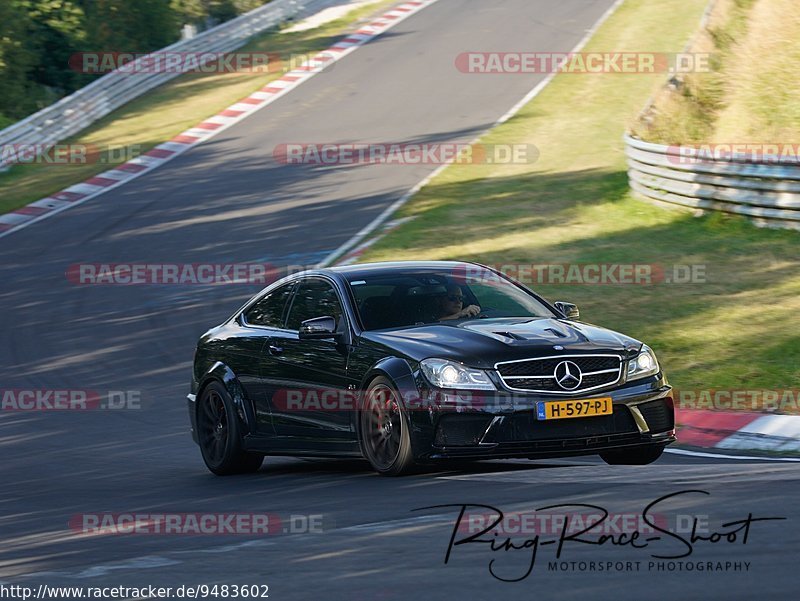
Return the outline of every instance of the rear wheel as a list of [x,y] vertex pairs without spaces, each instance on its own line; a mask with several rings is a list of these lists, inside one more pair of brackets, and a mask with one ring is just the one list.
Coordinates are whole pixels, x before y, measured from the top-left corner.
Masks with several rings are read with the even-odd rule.
[[401,475],[409,472],[414,465],[411,449],[410,438],[403,408],[397,392],[390,381],[384,377],[377,377],[370,385],[365,395],[364,404],[360,413],[361,419],[361,437],[364,454],[375,470],[384,475]]
[[662,454],[664,450],[664,445],[643,445],[622,449],[618,449],[601,452],[600,456],[604,461],[610,465],[644,465],[649,464],[657,460]]
[[215,381],[206,386],[198,401],[197,423],[199,444],[203,458],[209,470],[218,475],[228,475],[254,472],[259,469],[263,461],[263,455],[244,452],[236,415],[230,395],[222,384]]

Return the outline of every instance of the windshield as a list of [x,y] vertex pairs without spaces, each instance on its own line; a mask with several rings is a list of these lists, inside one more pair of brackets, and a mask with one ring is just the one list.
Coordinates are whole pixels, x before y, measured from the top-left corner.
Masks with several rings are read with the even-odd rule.
[[529,318],[534,317],[555,317],[554,313],[543,303],[502,276],[485,268],[474,265],[456,266],[450,270],[408,271],[400,269],[382,272],[361,274],[348,278],[348,283],[356,302],[356,307],[365,329],[372,330],[469,319],[509,317]]

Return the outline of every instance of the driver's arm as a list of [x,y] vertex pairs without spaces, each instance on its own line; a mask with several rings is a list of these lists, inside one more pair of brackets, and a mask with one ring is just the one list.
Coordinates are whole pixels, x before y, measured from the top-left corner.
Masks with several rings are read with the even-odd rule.
[[444,316],[439,318],[439,321],[458,319],[466,317],[473,317],[479,315],[481,308],[477,305],[470,305],[463,308],[459,311],[450,315]]

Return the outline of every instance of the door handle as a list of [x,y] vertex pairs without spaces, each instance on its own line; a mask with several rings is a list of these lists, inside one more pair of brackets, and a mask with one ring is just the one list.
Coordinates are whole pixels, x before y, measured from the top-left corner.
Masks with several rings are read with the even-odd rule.
[[282,353],[284,349],[282,347],[272,343],[268,343],[268,350],[271,355],[277,355]]

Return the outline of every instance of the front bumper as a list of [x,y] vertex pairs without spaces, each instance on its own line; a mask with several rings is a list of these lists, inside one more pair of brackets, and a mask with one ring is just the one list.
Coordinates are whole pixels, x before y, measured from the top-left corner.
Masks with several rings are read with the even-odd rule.
[[[535,407],[537,401],[562,399],[546,399],[540,396],[506,397],[502,392],[492,396],[492,403],[476,403],[460,404],[456,402],[436,404],[436,409],[424,416],[412,411],[412,442],[417,460],[422,461],[450,458],[538,458],[595,454],[606,450],[645,445],[665,445],[675,442],[674,411],[671,388],[661,376],[646,381],[593,395],[613,398],[613,415],[537,421]],[[422,392],[430,396],[432,390]]]
[[199,441],[197,433],[197,424],[196,401],[196,395],[192,393],[187,395],[187,406],[190,419],[191,430],[191,434],[193,441],[197,444],[199,444]]

